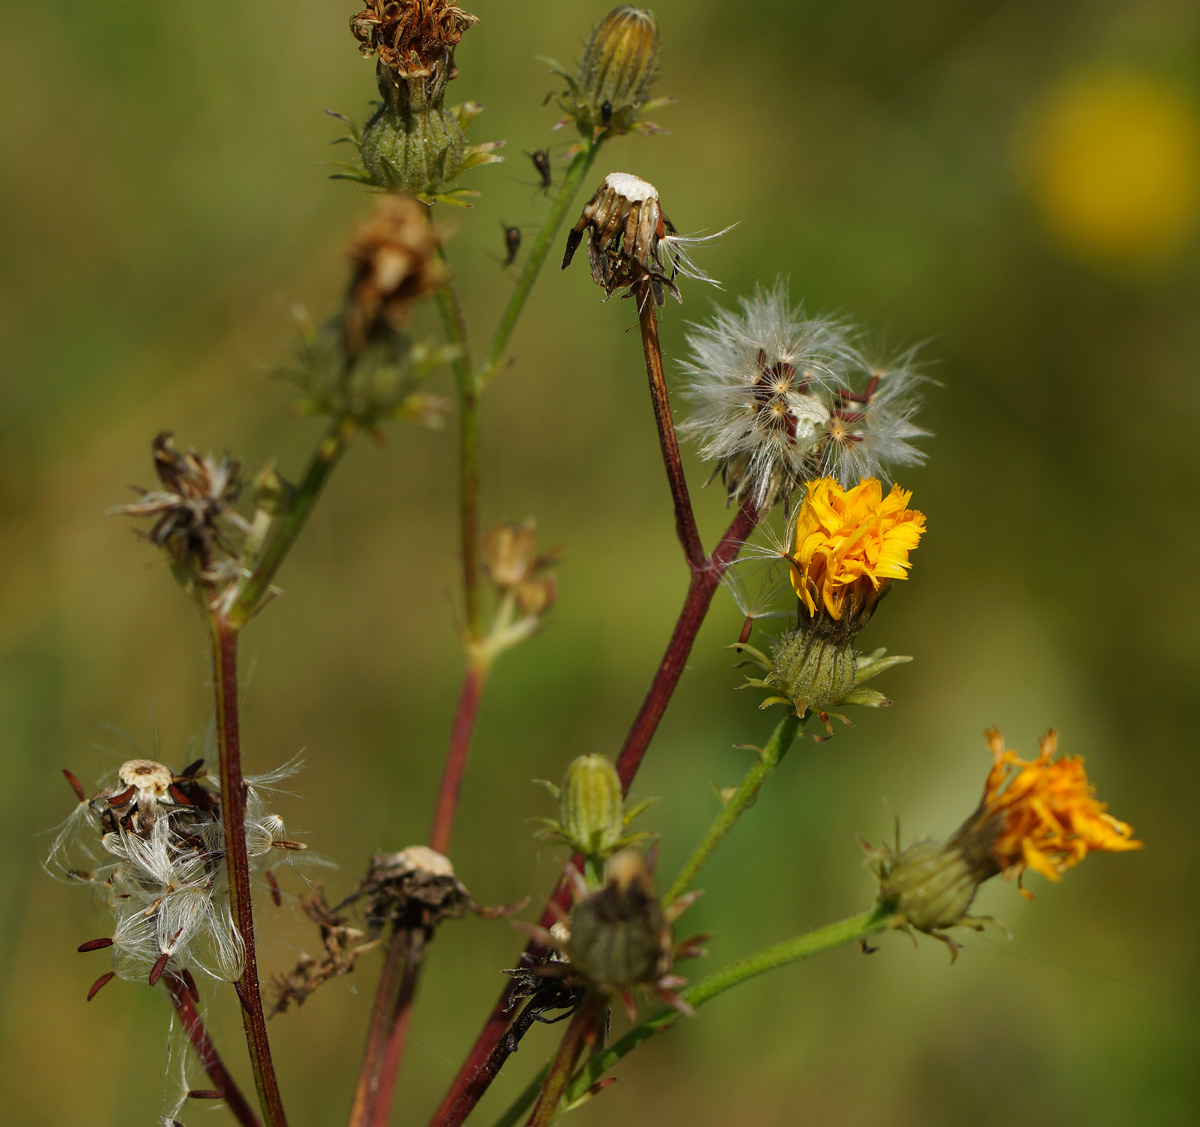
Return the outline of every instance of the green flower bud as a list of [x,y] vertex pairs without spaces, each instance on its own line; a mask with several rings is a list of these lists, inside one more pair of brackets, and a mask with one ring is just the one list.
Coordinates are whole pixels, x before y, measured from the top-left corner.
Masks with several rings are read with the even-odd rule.
[[560,802],[560,820],[540,819],[547,827],[539,836],[558,839],[586,858],[592,883],[599,884],[599,866],[614,854],[632,844],[651,836],[645,832],[626,834],[625,829],[655,799],[646,800],[626,811],[619,777],[613,764],[603,755],[594,754],[577,757],[568,767],[561,788],[541,780]]
[[611,10],[593,30],[585,49],[576,78],[577,120],[581,129],[596,135],[606,130],[621,133],[628,131],[657,76],[660,44],[658,25],[652,13],[628,5]]
[[881,883],[880,902],[890,905],[914,928],[929,933],[963,924],[981,883],[997,873],[997,866],[989,860],[987,848],[967,850],[959,840],[917,842],[897,854],[888,850],[875,867]]
[[577,757],[567,768],[560,794],[562,831],[578,851],[586,855],[606,856],[619,846],[624,830],[624,807],[621,784],[613,764],[605,756],[594,754]]

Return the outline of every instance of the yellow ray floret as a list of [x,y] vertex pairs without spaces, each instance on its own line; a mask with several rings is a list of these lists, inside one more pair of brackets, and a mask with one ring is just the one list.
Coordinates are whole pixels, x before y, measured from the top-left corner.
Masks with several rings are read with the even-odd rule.
[[1124,851],[1142,848],[1142,843],[1133,839],[1133,828],[1105,812],[1107,806],[1097,800],[1085,774],[1083,758],[1068,757],[1052,761],[1058,739],[1053,730],[1040,740],[1040,756],[1031,762],[1020,759],[1014,750],[1006,749],[1002,735],[995,728],[987,733],[994,761],[986,783],[980,811],[983,820],[998,828],[991,853],[1006,875],[1020,875],[1026,867],[1056,881],[1062,872],[1081,861],[1089,851]]
[[909,552],[916,547],[925,528],[924,514],[906,507],[913,494],[895,485],[884,498],[880,481],[872,477],[845,491],[833,479],[825,478],[807,483],[807,495],[797,517],[796,549],[792,559],[792,580],[794,589],[811,614],[816,614],[818,598],[832,617],[840,621],[846,600],[853,588],[869,584],[877,593],[892,580],[907,578]]

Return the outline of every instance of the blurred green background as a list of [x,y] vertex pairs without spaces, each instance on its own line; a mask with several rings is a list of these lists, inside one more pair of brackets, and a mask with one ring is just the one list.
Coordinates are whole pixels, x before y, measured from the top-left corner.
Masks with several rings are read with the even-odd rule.
[[[704,969],[867,906],[874,890],[854,837],[948,833],[976,803],[988,761],[981,730],[994,723],[1027,755],[1052,725],[1066,753],[1083,753],[1101,794],[1147,843],[1143,854],[1095,858],[1028,904],[999,881],[981,899],[1015,934],[971,936],[953,968],[940,945],[888,936],[870,959],[848,949],[756,981],[627,1060],[618,1084],[572,1119],[584,1124],[1187,1124],[1197,1112],[1196,791],[1199,334],[1200,8],[1186,0],[661,2],[662,91],[680,99],[656,116],[671,135],[615,141],[596,166],[650,178],[681,231],[740,225],[701,257],[726,293],[691,285],[663,317],[666,350],[678,357],[686,322],[782,274],[811,308],[849,313],[899,345],[920,341],[942,386],[927,396],[928,464],[903,476],[930,525],[911,573],[863,638],[918,659],[886,676],[893,709],[860,715],[828,745],[801,744],[705,874],[690,929],[716,932]],[[288,418],[289,391],[266,374],[290,348],[289,301],[324,313],[341,293],[346,233],[370,202],[355,186],[326,179],[340,127],[324,108],[361,118],[375,87],[346,27],[354,3],[65,1],[52,7],[6,5],[0,48],[0,342],[0,594],[1,1054],[6,1122],[25,1125],[152,1123],[178,1078],[162,1079],[169,1012],[158,992],[121,982],[83,1003],[105,957],[72,952],[107,926],[83,893],[52,882],[38,866],[52,827],[74,803],[60,767],[90,783],[128,756],[108,723],[149,747],[155,710],[163,759],[180,766],[209,723],[202,625],[150,548],[104,510],[152,480],[148,441],[163,428],[188,445],[299,471],[320,426]],[[528,818],[552,811],[532,777],[558,777],[571,756],[620,747],[685,590],[628,302],[602,303],[582,268],[547,272],[512,343],[516,361],[488,393],[484,443],[486,519],[537,517],[546,544],[567,544],[554,628],[503,661],[487,689],[453,855],[459,874],[484,904],[542,895],[555,878],[556,855],[534,852]],[[244,721],[249,768],[268,769],[304,748],[307,766],[281,813],[338,871],[309,870],[338,896],[356,882],[370,852],[424,840],[459,677],[452,434],[394,428],[384,449],[353,448],[280,580],[286,592],[247,633]],[[454,97],[485,102],[473,139],[506,138],[508,162],[471,173],[479,206],[444,215],[477,338],[489,333],[515,275],[501,270],[502,222],[533,229],[545,207],[524,152],[548,144],[565,151],[540,53],[571,63],[606,3],[477,0],[482,21],[460,44]],[[709,782],[733,783],[775,720],[742,693],[728,652],[741,616],[721,593],[634,792],[665,797],[644,822],[662,831],[661,868],[673,873],[717,808]],[[442,929],[422,986],[395,1122],[423,1124],[477,1030],[522,940],[507,925],[470,919]],[[295,1125],[344,1123],[376,968],[365,964],[271,1026]],[[316,942],[292,912],[261,907],[264,971],[282,970]],[[478,1115],[489,1123],[552,1049],[558,1030],[535,1029]],[[213,1031],[244,1079],[236,1013],[214,1005]],[[696,500],[709,542],[728,518],[714,489]]]

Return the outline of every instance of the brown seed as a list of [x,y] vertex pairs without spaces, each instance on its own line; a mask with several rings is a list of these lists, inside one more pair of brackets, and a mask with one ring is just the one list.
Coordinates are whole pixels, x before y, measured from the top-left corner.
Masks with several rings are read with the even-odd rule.
[[87,995],[87,1001],[91,1001],[102,988],[115,976],[115,972],[109,971],[102,975],[94,982]]
[[113,938],[98,938],[81,944],[77,949],[78,953],[83,953],[106,948],[113,946]]
[[274,874],[272,870],[266,870],[264,874],[270,890],[273,902],[278,907],[282,905],[282,899],[280,890]]
[[220,1099],[224,1098],[223,1093],[218,1090],[212,1089],[198,1089],[196,1090],[190,1090],[187,1094],[189,1099],[198,1099],[203,1100]]
[[148,978],[148,982],[150,986],[155,986],[166,967],[170,957],[170,953],[164,953],[159,956],[152,968]]
[[194,979],[188,968],[181,968],[180,975],[184,982],[189,995],[195,1003],[199,1004],[199,996],[197,987]]
[[122,806],[128,803],[133,797],[136,791],[136,787],[130,784],[127,789],[111,797],[108,801],[109,806]]

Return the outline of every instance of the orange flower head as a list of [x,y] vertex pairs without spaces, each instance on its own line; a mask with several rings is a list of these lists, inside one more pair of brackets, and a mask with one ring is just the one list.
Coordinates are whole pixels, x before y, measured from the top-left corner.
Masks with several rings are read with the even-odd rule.
[[1053,758],[1058,738],[1053,730],[1040,740],[1040,757],[1029,762],[1019,758],[1015,751],[1007,748],[1000,732],[992,728],[987,734],[994,761],[978,811],[956,836],[984,829],[991,835],[990,856],[1006,877],[1021,876],[1027,867],[1056,882],[1063,872],[1082,861],[1089,851],[1121,852],[1142,848],[1142,842],[1133,839],[1133,828],[1106,812],[1106,805],[1095,798],[1080,757]]
[[859,624],[864,624],[876,601],[895,579],[907,579],[910,552],[916,547],[925,528],[925,515],[907,507],[912,495],[895,484],[885,498],[879,480],[871,477],[844,491],[833,478],[824,478],[807,483],[807,494],[797,516],[796,546],[790,562],[793,589],[812,617],[818,615],[818,603],[831,619],[840,622],[849,606],[856,614],[866,611]]

